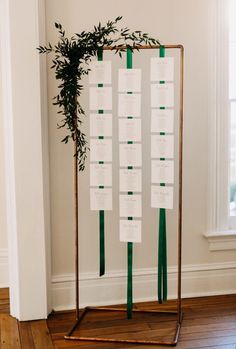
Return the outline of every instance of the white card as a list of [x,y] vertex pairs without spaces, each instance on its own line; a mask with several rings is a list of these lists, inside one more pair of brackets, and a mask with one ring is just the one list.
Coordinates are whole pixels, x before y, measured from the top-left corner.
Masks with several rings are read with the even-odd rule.
[[90,87],[90,110],[111,110],[112,108],[112,87]]
[[126,94],[122,93],[124,94],[119,94],[118,107],[118,116],[128,116],[139,117],[141,114],[141,94]]
[[112,184],[112,165],[110,164],[103,164],[91,163],[90,166],[90,186],[111,186]]
[[173,158],[174,156],[174,136],[172,135],[151,135],[151,158]]
[[120,220],[120,241],[123,242],[133,242],[140,243],[141,241],[141,221],[139,220]]
[[137,192],[141,192],[142,188],[142,182],[141,169],[120,169],[120,191],[129,192],[127,191]]
[[151,107],[173,107],[174,105],[174,84],[172,83],[166,83],[162,84],[158,83],[160,84],[152,84],[151,87]]
[[152,186],[151,189],[151,207],[154,208],[158,208],[173,209],[173,187]]
[[158,132],[173,133],[174,129],[174,110],[172,109],[163,109],[165,110],[159,109],[152,109],[151,118],[151,132],[156,133],[154,132],[160,133]]
[[151,81],[174,81],[174,58],[172,57],[152,57],[151,60],[151,69],[150,73],[151,77]]
[[159,160],[152,160],[151,175],[151,179],[152,183],[164,183],[173,184],[174,182],[174,161],[172,160],[163,160],[165,161]]
[[141,217],[142,213],[142,208],[141,195],[137,194],[133,195],[120,195],[120,216],[123,217]]
[[89,83],[92,84],[110,84],[111,82],[111,61],[92,61],[89,67],[91,70],[89,73]]
[[141,69],[119,69],[118,82],[118,91],[121,92],[141,92]]
[[112,189],[110,188],[102,188],[104,189],[96,188],[90,188],[90,209],[93,210],[112,210]]
[[103,136],[108,137],[112,136],[112,114],[90,114],[90,137],[94,137]]
[[128,119],[120,118],[119,121],[119,140],[120,142],[129,141],[133,141],[140,142],[141,140],[141,119],[139,118]]
[[109,161],[107,162],[112,161],[112,140],[110,139],[90,139],[90,162]]
[[119,148],[120,165],[121,167],[134,166],[141,166],[142,164],[142,151],[141,144],[121,144],[120,143]]

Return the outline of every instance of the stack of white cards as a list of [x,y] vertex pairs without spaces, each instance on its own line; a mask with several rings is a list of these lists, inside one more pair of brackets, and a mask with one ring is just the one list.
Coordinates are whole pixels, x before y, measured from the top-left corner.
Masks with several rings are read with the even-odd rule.
[[173,195],[174,173],[174,89],[174,61],[173,57],[153,57],[151,60],[151,116],[151,184],[151,207],[156,208],[173,209]]
[[120,173],[120,241],[127,242],[141,242],[141,228],[142,206],[142,197],[141,193],[142,189],[142,175],[141,171],[142,161],[141,130],[141,69],[119,69],[118,86],[119,93],[118,100],[119,132],[119,151]]
[[90,90],[90,206],[91,210],[112,210],[112,116],[111,112],[112,108],[111,66],[111,61],[95,61],[91,63],[91,70],[89,74]]

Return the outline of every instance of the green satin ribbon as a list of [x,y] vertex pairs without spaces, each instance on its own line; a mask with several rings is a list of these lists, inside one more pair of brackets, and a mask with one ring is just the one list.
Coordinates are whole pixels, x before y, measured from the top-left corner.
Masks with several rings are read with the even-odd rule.
[[[133,243],[128,241],[127,246],[127,263],[128,267],[127,276],[127,318],[130,319],[132,318],[133,300],[133,279],[132,281],[133,275]],[[127,69],[132,69],[132,50],[128,48],[127,47],[126,58],[126,65]],[[128,195],[132,195],[134,193],[132,192],[128,192]],[[133,218],[128,216],[128,220],[132,220]],[[132,144],[132,142],[128,142],[128,144]],[[132,169],[132,167],[128,167],[128,169]]]
[[[104,210],[100,210],[99,213],[99,260],[100,258],[99,265],[99,276],[103,276],[105,273],[105,214]],[[98,55],[98,61],[102,61],[103,59],[103,51],[104,50],[100,49],[98,51],[97,57]],[[99,114],[103,114],[104,111],[102,110],[98,110],[98,112]],[[103,84],[98,84],[98,87],[103,87]],[[102,138],[104,137],[100,137],[98,138]],[[102,162],[101,162],[99,163],[104,163]]]
[[[162,302],[167,300],[167,248],[166,225],[166,210],[162,208],[160,208],[159,213],[159,228],[158,251],[158,299],[159,303],[163,303]],[[161,57],[165,57],[165,48],[166,47],[162,46],[160,47],[159,56]],[[161,182],[161,186],[165,186],[165,184]],[[165,135],[165,133],[160,133],[160,135]],[[164,81],[160,81],[160,83],[165,83]],[[160,109],[165,109],[165,107],[161,107]],[[165,160],[163,157],[161,160]]]

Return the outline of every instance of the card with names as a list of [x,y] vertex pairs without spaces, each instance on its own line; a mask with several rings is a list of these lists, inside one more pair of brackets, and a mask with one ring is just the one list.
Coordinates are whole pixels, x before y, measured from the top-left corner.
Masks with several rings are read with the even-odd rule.
[[151,206],[152,208],[156,208],[173,209],[173,187],[161,186],[152,186],[151,189]]
[[92,84],[111,84],[111,61],[93,61],[90,63],[90,67],[91,71],[89,73],[89,83]]
[[120,118],[119,121],[119,141],[122,142],[127,141],[131,141],[140,142],[141,140],[141,119],[139,118],[127,119],[129,118]]
[[140,117],[141,113],[141,94],[129,94],[121,93],[119,94],[118,103],[118,116],[123,117],[127,116]]
[[152,57],[151,60],[151,68],[150,73],[151,81],[174,81],[174,57]]
[[174,84],[172,83],[166,83],[162,84],[158,83],[159,84],[151,84],[151,107],[153,108],[158,107],[174,107]]
[[141,92],[141,69],[119,69],[118,78],[118,91],[121,92]]
[[130,191],[135,192],[141,192],[142,188],[142,176],[141,169],[120,169],[120,177],[119,175],[120,181],[120,191],[123,192],[128,192]]
[[95,114],[90,114],[90,137],[99,137],[97,136],[111,137],[112,135],[112,114],[99,114],[93,113]]
[[173,158],[174,156],[174,136],[172,135],[151,135],[151,158]]
[[111,110],[112,108],[112,87],[90,87],[90,110]]
[[120,167],[135,166],[133,167],[137,166],[138,167],[142,165],[142,151],[141,144],[119,144],[119,155]]
[[120,241],[123,242],[128,242],[141,243],[141,224],[142,224],[140,220],[120,220]]
[[172,160],[152,160],[151,167],[151,179],[152,183],[159,183],[173,184],[174,182],[174,161]]
[[90,209],[93,210],[97,211],[102,210],[112,210],[112,189],[110,188],[102,188],[104,189],[96,188],[90,188]]
[[103,164],[91,163],[90,166],[90,186],[112,186],[112,164]]
[[140,194],[126,195],[121,194],[120,197],[120,217],[141,217],[142,215],[142,207],[141,196]]
[[152,109],[151,114],[151,132],[156,133],[164,132],[167,133],[173,133],[174,129],[174,110],[172,109]]
[[105,161],[106,162],[112,161],[112,140],[110,139],[90,139],[90,161],[93,162]]

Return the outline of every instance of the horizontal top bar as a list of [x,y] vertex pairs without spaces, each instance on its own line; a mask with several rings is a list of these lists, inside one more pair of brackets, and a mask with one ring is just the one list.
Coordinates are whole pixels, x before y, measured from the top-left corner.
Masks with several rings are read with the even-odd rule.
[[[132,48],[141,50],[144,49],[153,49],[160,48],[161,45],[137,45]],[[126,49],[127,47],[127,45],[123,45],[118,47],[106,46],[105,47],[104,45],[103,50],[119,50]],[[179,44],[177,45],[162,45],[167,49],[179,49],[184,50],[184,49],[183,45]]]

